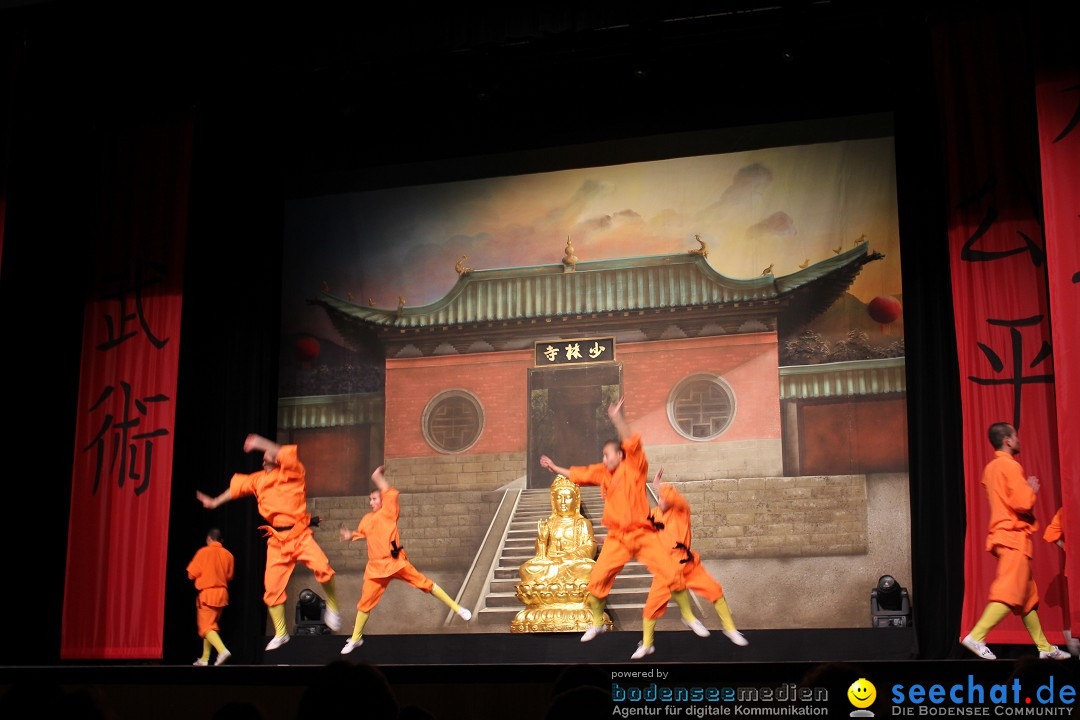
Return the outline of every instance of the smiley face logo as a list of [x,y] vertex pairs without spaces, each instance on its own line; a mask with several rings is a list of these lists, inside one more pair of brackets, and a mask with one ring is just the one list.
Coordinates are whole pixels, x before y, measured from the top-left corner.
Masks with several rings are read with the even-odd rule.
[[873,704],[876,699],[876,688],[871,682],[864,678],[860,678],[853,683],[848,689],[847,696],[852,705],[857,708],[864,709]]

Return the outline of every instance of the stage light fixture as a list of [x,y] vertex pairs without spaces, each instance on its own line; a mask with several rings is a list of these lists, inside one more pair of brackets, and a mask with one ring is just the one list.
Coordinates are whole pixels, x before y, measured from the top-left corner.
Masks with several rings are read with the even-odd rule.
[[911,608],[908,591],[899,584],[892,575],[884,575],[879,578],[876,587],[871,590],[870,598],[871,626],[876,628],[891,627],[908,627],[912,625]]
[[296,623],[295,634],[300,635],[313,635],[330,634],[330,630],[324,623],[322,618],[326,605],[324,600],[313,591],[305,588],[299,594],[295,612],[295,619]]

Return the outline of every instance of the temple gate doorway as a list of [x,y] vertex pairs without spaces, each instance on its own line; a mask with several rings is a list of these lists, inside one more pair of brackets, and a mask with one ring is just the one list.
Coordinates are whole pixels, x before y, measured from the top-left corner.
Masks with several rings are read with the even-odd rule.
[[553,476],[539,465],[539,457],[545,454],[564,467],[600,462],[602,443],[618,436],[607,415],[607,407],[622,395],[622,363],[605,363],[592,365],[530,369],[528,379],[529,403],[527,475],[527,488],[545,488],[550,486]]

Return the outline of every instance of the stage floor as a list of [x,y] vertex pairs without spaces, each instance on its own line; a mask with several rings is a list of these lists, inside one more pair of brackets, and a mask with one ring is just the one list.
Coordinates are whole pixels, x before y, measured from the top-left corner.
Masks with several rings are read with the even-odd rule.
[[[56,699],[89,698],[112,719],[195,720],[212,717],[229,703],[255,709],[262,720],[293,720],[316,698],[321,718],[365,717],[366,699],[374,693],[363,686],[374,676],[368,665],[377,667],[398,706],[419,708],[428,714],[412,717],[540,720],[569,688],[586,686],[583,703],[557,717],[701,717],[748,714],[796,714],[847,718],[854,709],[846,692],[855,680],[865,677],[877,687],[876,717],[926,714],[929,704],[895,703],[896,687],[1010,684],[1015,673],[1031,671],[1026,660],[915,661],[915,635],[911,629],[836,629],[832,630],[748,631],[749,647],[739,649],[719,633],[701,639],[688,632],[657,632],[656,653],[640,661],[629,661],[640,635],[627,631],[607,633],[584,645],[575,634],[542,635],[468,634],[428,636],[369,636],[362,647],[347,657],[339,654],[345,636],[300,636],[254,663],[230,662],[220,667],[156,664],[70,664],[48,667],[0,667],[0,717],[45,717],[48,704],[65,717],[80,717],[55,705]],[[667,689],[704,692],[772,692],[773,700],[702,701],[647,701],[649,695]],[[1075,687],[1075,661],[1031,663],[1041,675],[1056,674],[1056,688]],[[826,696],[809,701],[798,697],[807,687]],[[1040,684],[1024,679],[1023,692],[1032,697]],[[1006,709],[1025,710],[1024,699]],[[1059,712],[1042,714],[1071,715],[1071,705]]]
[[[512,634],[507,633],[423,635],[369,635],[362,646],[344,658],[376,664],[381,667],[419,665],[564,665],[577,663],[604,664],[628,662],[641,637],[640,632],[619,631],[601,634],[589,643],[581,643],[579,633]],[[768,630],[746,631],[750,645],[738,648],[717,630],[709,638],[701,638],[688,631],[656,632],[655,639],[656,652],[647,659],[652,663],[741,663],[911,660],[918,655],[913,628],[844,628],[839,629]],[[340,651],[347,638],[342,635],[297,636],[277,650],[261,654],[258,664],[323,665],[342,658]]]

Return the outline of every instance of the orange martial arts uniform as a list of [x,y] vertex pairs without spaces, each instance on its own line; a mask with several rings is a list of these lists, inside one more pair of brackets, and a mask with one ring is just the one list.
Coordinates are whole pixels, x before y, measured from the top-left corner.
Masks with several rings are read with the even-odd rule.
[[187,567],[188,577],[195,581],[195,587],[200,592],[196,600],[198,636],[204,639],[209,631],[220,631],[218,623],[223,608],[228,605],[227,583],[232,579],[234,571],[234,556],[218,542],[212,542],[197,551]]
[[608,534],[593,568],[588,586],[588,593],[601,602],[608,596],[615,578],[627,562],[635,558],[644,563],[654,578],[653,582],[674,592],[685,590],[686,585],[682,575],[649,519],[650,508],[646,491],[648,466],[638,432],[620,443],[625,457],[613,473],[602,463],[585,466],[571,466],[569,479],[579,485],[599,485],[604,499],[602,522],[608,529]]
[[306,472],[298,458],[297,445],[283,445],[276,455],[277,468],[248,475],[235,474],[230,481],[230,492],[233,499],[251,495],[256,497],[259,512],[270,524],[260,527],[267,535],[267,559],[264,580],[265,589],[264,603],[272,607],[285,603],[285,591],[296,562],[302,562],[313,571],[317,582],[325,583],[333,579],[334,573],[325,554],[314,539],[306,506]]
[[1063,539],[1064,536],[1062,518],[1063,508],[1059,508],[1048,526],[1044,532],[1043,539],[1048,542],[1053,543]]
[[401,545],[397,523],[400,513],[397,489],[390,487],[380,493],[382,504],[380,508],[364,515],[352,536],[351,541],[367,539],[368,558],[360,600],[357,606],[358,611],[369,613],[376,605],[392,579],[397,578],[427,593],[431,593],[434,582],[422,574],[409,562]]
[[1038,591],[1031,572],[1032,541],[1030,536],[1038,530],[1038,524],[1032,514],[1036,501],[1036,492],[1029,486],[1021,465],[1007,451],[997,450],[994,459],[985,467],[982,483],[986,489],[990,507],[990,520],[986,548],[998,559],[996,575],[989,589],[988,600],[1006,605],[1019,615],[1026,615],[1039,604]]
[[[724,596],[722,585],[710,575],[700,561],[700,556],[691,549],[691,527],[690,508],[686,500],[674,487],[665,483],[660,488],[661,501],[669,507],[666,511],[657,506],[651,511],[656,527],[663,526],[659,531],[660,538],[682,573],[686,588],[714,603]],[[654,578],[644,608],[644,618],[657,619],[666,612],[666,606],[671,596],[670,589]]]

